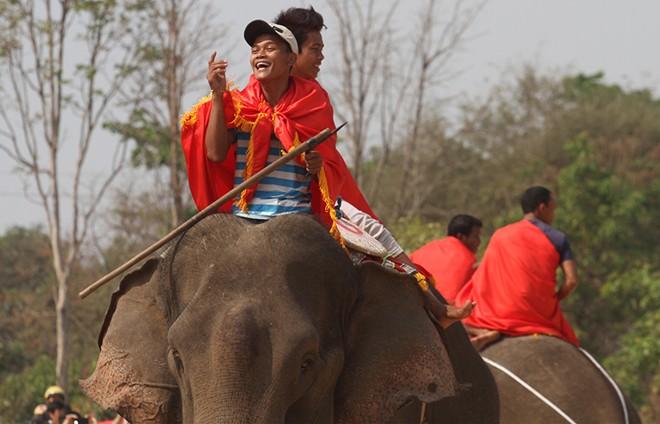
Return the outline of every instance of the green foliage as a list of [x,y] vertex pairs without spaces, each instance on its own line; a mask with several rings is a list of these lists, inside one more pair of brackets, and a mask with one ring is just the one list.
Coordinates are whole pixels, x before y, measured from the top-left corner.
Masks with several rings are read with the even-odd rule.
[[33,365],[27,367],[16,373],[10,374],[6,376],[0,385],[0,422],[24,422],[30,419],[32,411],[37,404],[44,402],[43,395],[46,388],[54,384],[55,378],[55,367],[54,360],[50,357],[42,355],[37,358]]
[[[584,346],[602,360],[644,414],[644,421],[655,422],[660,418],[659,369],[660,287],[658,255],[660,196],[660,101],[648,90],[628,90],[617,85],[605,83],[603,73],[551,77],[541,75],[527,67],[511,81],[495,87],[488,98],[464,105],[462,127],[453,138],[438,133],[438,126],[421,140],[424,152],[436,164],[425,174],[424,185],[408,187],[413,191],[430,190],[424,206],[413,217],[397,221],[393,228],[407,249],[413,249],[430,239],[438,238],[438,231],[427,223],[444,222],[454,213],[470,211],[484,222],[483,238],[487,239],[493,230],[521,218],[518,196],[527,186],[545,185],[557,194],[559,204],[555,226],[567,234],[577,258],[580,282],[577,291],[561,304]],[[377,183],[395,187],[396,172]],[[396,169],[401,152],[395,149],[389,169]],[[390,201],[398,195],[392,191],[386,192]],[[441,220],[428,211],[441,211]],[[463,150],[448,147],[461,145]],[[438,187],[431,191],[429,185]]]
[[446,237],[446,224],[442,224],[437,222],[423,222],[419,217],[407,219],[401,219],[393,224],[389,228],[395,236],[397,241],[403,248],[407,252],[411,252],[425,244],[435,239]]
[[2,254],[0,258],[0,280],[3,290],[22,288],[35,289],[52,277],[50,249],[49,240],[40,228],[32,228],[12,227],[0,239],[0,250]]
[[[620,350],[606,359],[604,363],[607,368],[612,371],[616,379],[622,386],[625,392],[636,405],[643,405],[647,402],[647,398],[655,388],[657,397],[657,385],[660,374],[660,367],[657,362],[660,357],[660,308],[644,315],[630,327],[629,331],[622,337]],[[660,278],[656,278],[655,283],[660,285]]]
[[648,248],[660,234],[651,209],[656,194],[653,186],[649,187],[637,188],[623,176],[605,168],[599,164],[595,155],[593,145],[585,135],[581,135],[566,144],[566,149],[574,160],[561,171],[558,179],[559,185],[560,213],[557,224],[568,233],[581,250],[588,253],[580,261],[593,277],[600,278],[605,274],[615,271],[621,271],[636,261],[649,261],[653,250]]
[[105,123],[104,127],[112,132],[121,136],[124,142],[131,140],[135,142],[136,146],[131,153],[131,162],[134,167],[144,166],[149,169],[152,169],[167,165],[170,157],[170,144],[171,136],[168,129],[152,117],[143,109],[138,108],[133,110],[128,121],[124,122],[114,121]]

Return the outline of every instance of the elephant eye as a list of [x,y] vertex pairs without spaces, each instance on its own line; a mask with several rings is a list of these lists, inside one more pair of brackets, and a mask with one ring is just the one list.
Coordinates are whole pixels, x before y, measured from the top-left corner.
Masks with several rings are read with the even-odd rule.
[[178,351],[175,349],[171,349],[171,351],[170,352],[176,368],[179,372],[183,370],[183,363],[180,356]]
[[301,365],[301,372],[303,373],[310,369],[314,364],[314,359],[309,357],[304,359]]

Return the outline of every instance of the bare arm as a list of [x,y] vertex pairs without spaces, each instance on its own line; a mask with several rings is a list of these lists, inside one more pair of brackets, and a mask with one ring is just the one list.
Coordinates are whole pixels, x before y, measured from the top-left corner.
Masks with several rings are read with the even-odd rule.
[[577,268],[575,260],[569,259],[561,263],[561,267],[564,275],[564,282],[563,284],[557,293],[557,296],[560,301],[564,299],[570,295],[574,291],[578,284]]
[[213,92],[212,107],[205,137],[205,146],[208,159],[215,162],[223,161],[233,140],[232,136],[228,131],[225,123],[223,99],[223,94],[226,89],[226,77],[225,75],[228,64],[226,60],[215,62],[216,53],[214,51],[208,64],[208,69],[207,80]]

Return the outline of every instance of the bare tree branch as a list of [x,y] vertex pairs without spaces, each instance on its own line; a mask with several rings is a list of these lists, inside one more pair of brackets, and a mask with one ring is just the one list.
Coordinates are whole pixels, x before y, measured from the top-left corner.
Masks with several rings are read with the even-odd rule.
[[[70,275],[81,250],[90,218],[122,166],[114,166],[92,200],[92,205],[84,208],[80,193],[81,176],[93,142],[93,134],[100,124],[100,120],[121,82],[121,77],[110,78],[104,93],[100,93],[97,69],[110,55],[110,50],[119,45],[125,33],[118,27],[123,24],[117,18],[117,3],[110,0],[91,2],[18,0],[8,3],[9,13],[19,18],[10,24],[16,41],[12,44],[1,67],[0,78],[8,80],[8,93],[18,112],[0,112],[0,134],[11,141],[10,146],[0,145],[0,150],[4,152],[33,179],[41,206],[46,213],[53,268],[57,281],[57,289],[54,297],[57,334],[56,371],[59,385],[67,386],[69,316],[68,311]],[[81,108],[85,113],[73,115],[81,116],[78,149],[73,172],[73,183],[70,194],[64,187],[60,159],[67,132],[63,118],[66,108],[74,111]],[[81,40],[90,48],[88,61],[80,66],[88,72],[80,91],[83,100],[79,103],[69,95],[73,78],[67,74],[72,67],[67,64],[65,52],[72,48],[74,32],[78,32]],[[63,204],[71,202],[72,214],[68,218],[63,211]],[[63,230],[68,224],[72,227],[68,240]]]
[[389,36],[391,29],[390,23],[399,5],[398,0],[389,4],[383,14],[376,14],[376,2],[371,0],[364,6],[354,0],[348,1],[330,0],[329,4],[339,23],[339,38],[341,57],[340,73],[342,78],[338,89],[340,106],[337,112],[341,119],[351,121],[348,131],[350,162],[356,180],[360,183],[369,127],[377,111],[382,94],[378,92],[380,73],[376,72],[382,65],[382,52],[385,48],[386,40],[392,40]]

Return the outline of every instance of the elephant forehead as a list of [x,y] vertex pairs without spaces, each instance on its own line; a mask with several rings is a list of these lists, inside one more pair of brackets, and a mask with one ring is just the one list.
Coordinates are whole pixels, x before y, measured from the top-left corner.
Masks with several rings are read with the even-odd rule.
[[308,218],[290,216],[255,225],[242,223],[240,219],[232,216],[224,216],[210,220],[208,217],[186,234],[169,253],[163,265],[162,292],[170,310],[170,323],[193,302],[197,303],[230,304],[237,298],[249,298],[260,299],[266,303],[284,304],[288,302],[301,305],[305,309],[321,308],[330,299],[331,307],[339,308],[350,296],[345,294],[355,292],[357,273],[349,259],[340,247],[319,224]]

